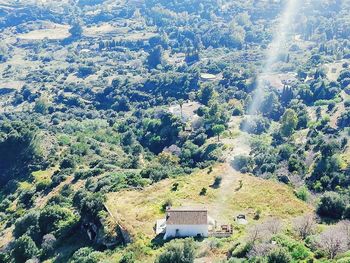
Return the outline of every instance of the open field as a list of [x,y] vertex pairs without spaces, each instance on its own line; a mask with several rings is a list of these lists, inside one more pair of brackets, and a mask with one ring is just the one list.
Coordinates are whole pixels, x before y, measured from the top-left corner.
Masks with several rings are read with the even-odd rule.
[[46,38],[52,40],[59,40],[64,39],[70,36],[69,30],[70,26],[68,25],[54,24],[54,23],[42,29],[34,30],[27,33],[21,34],[17,36],[19,39],[26,40],[42,40]]
[[102,24],[89,27],[85,27],[83,32],[84,36],[89,37],[94,37],[102,35],[110,34],[123,33],[127,33],[127,28],[122,29],[114,26],[109,23],[102,23]]
[[337,61],[332,63],[326,64],[325,63],[325,67],[327,70],[327,75],[328,79],[332,81],[336,81],[337,80],[339,76],[341,71],[343,68],[342,66],[345,61],[346,60],[340,60],[342,61]]
[[[164,217],[164,214],[161,209],[163,204],[166,200],[171,199],[175,207],[184,206],[205,206],[209,209],[209,213],[212,217],[211,211],[218,206],[217,200],[222,200],[220,188],[216,189],[210,187],[214,181],[215,176],[221,175],[227,171],[227,164],[221,164],[214,167],[212,174],[205,170],[196,172],[190,176],[186,176],[176,179],[168,179],[139,191],[124,191],[117,193],[108,193],[106,204],[122,225],[129,226],[128,230],[133,234],[138,236],[142,234],[151,239],[154,235],[153,227],[156,219]],[[295,197],[291,188],[273,181],[269,181],[248,175],[239,174],[235,174],[236,178],[235,182],[229,192],[225,193],[226,203],[222,205],[222,211],[216,212],[215,220],[222,222],[232,223],[233,216],[239,213],[243,213],[248,214],[248,219],[252,219],[251,215],[257,210],[262,210],[262,217],[277,216],[286,219],[311,211],[309,206]],[[199,194],[202,188],[207,188],[207,193],[204,197]],[[172,191],[172,185],[177,182],[179,186],[177,191]],[[240,180],[242,181],[242,188],[238,189]]]

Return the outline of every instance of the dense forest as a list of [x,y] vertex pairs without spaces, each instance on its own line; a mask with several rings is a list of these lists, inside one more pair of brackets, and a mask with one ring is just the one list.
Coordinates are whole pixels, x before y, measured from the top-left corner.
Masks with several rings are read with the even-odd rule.
[[[182,263],[201,262],[350,262],[350,2],[346,0],[200,0],[46,0],[0,0],[0,262],[27,263],[32,262],[61,263],[134,262]],[[214,219],[234,226],[230,237],[188,238],[165,241],[154,233],[153,227],[156,220],[163,217],[167,206],[182,206],[196,204],[206,206]],[[242,226],[236,219],[237,213],[246,215],[248,223]]]

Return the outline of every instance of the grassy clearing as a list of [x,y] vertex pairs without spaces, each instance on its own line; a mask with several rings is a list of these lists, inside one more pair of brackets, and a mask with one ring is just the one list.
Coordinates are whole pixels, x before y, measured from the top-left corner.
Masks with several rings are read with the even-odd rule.
[[[223,173],[227,172],[227,164],[221,164],[214,167],[212,174],[205,170],[196,172],[192,175],[175,179],[169,179],[153,185],[141,191],[124,191],[117,193],[111,193],[107,195],[106,205],[110,209],[117,220],[131,232],[135,236],[150,239],[154,237],[153,227],[156,219],[164,217],[164,214],[161,209],[164,202],[169,199],[172,200],[173,206],[204,206],[208,208],[211,216],[215,215],[214,219],[220,222],[231,222],[234,215],[241,212],[246,213],[250,217],[256,210],[260,210],[262,217],[275,216],[286,219],[311,211],[311,207],[296,198],[293,193],[292,189],[287,186],[274,182],[239,173],[232,175],[234,181],[233,188],[225,192],[225,203],[221,203],[222,199],[220,188],[216,189],[209,187],[213,182],[215,177]],[[179,183],[178,191],[172,191],[172,187],[175,182]],[[207,193],[204,197],[199,194],[202,188],[207,188]],[[239,190],[240,180],[242,182],[242,186]]]
[[43,180],[47,180],[52,178],[51,177],[54,171],[58,169],[56,167],[43,171],[38,171],[32,172],[32,176],[34,177],[35,182],[39,182]]
[[31,31],[27,33],[18,35],[19,40],[20,39],[27,40],[42,40],[46,38],[49,39],[53,40],[57,40],[64,39],[70,36],[69,30],[70,26],[69,25],[65,25],[57,24],[51,23],[53,24],[47,25],[47,28],[35,30]]
[[[107,194],[106,205],[118,222],[128,230],[134,238],[134,243],[128,246],[127,250],[134,251],[140,251],[140,262],[154,262],[155,256],[161,252],[162,248],[155,248],[152,240],[155,236],[153,228],[156,220],[164,217],[162,206],[166,200],[171,200],[174,207],[185,206],[208,207],[209,215],[220,223],[230,223],[236,226],[233,219],[238,213],[245,213],[250,224],[254,224],[259,221],[253,220],[253,216],[257,209],[261,211],[261,220],[267,217],[278,217],[287,221],[301,214],[310,212],[313,208],[295,197],[293,190],[289,187],[273,181],[266,180],[236,172],[226,163],[215,166],[210,174],[207,169],[198,171],[189,176],[165,180],[148,187],[143,190],[133,190]],[[224,247],[215,252],[215,259],[223,258],[232,241],[245,233],[245,227],[238,226],[235,229],[233,237],[223,240]],[[215,189],[211,187],[215,177],[223,175],[224,180],[220,188]],[[115,260],[119,260],[125,251],[117,251],[110,256]],[[199,244],[199,250],[205,249],[206,239]],[[205,196],[199,194],[203,187],[208,191]],[[177,192],[172,190],[174,183],[179,183]],[[224,182],[231,179],[231,182]]]
[[342,69],[343,69],[342,64],[346,61],[342,60],[339,60],[341,61],[332,62],[334,63],[325,64],[325,66],[327,70],[327,78],[332,81],[336,81],[338,78]]

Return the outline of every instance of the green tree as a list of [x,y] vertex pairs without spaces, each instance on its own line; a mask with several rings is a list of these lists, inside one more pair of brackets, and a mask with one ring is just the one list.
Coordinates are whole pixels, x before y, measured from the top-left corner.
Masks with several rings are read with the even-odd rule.
[[43,236],[41,245],[43,257],[44,256],[48,257],[53,254],[55,247],[57,241],[54,235],[50,234],[47,234]]
[[216,135],[219,143],[220,140],[220,136],[225,130],[225,126],[220,124],[216,125],[214,125],[212,129],[212,130],[215,136]]
[[72,229],[76,226],[80,219],[71,209],[57,205],[52,206],[48,206],[43,209],[40,214],[39,220],[39,224],[42,234],[51,233],[58,237],[64,236],[70,233]]
[[38,222],[39,218],[39,214],[36,210],[31,212],[27,213],[22,217],[16,220],[15,225],[14,231],[13,231],[15,238],[19,238],[21,236],[25,234],[29,236],[33,239],[38,241],[40,236],[40,230]]
[[81,36],[83,32],[83,30],[81,24],[78,22],[74,22],[72,26],[69,30],[69,32],[73,38],[77,38],[81,37]]
[[30,259],[39,255],[39,250],[36,245],[34,241],[28,236],[24,235],[22,236],[16,240],[13,248],[12,255],[15,260],[15,262],[21,263],[25,262]]
[[158,45],[150,52],[147,58],[147,62],[148,66],[150,69],[155,68],[159,65],[162,64],[163,60],[163,48],[159,45]]
[[45,114],[47,113],[48,107],[47,102],[45,100],[41,99],[40,99],[36,101],[34,107],[34,111],[38,113]]
[[205,105],[208,105],[210,101],[214,96],[214,90],[213,86],[209,85],[205,85],[204,88],[203,86],[199,92],[198,98],[199,96],[199,101]]
[[105,202],[103,195],[100,193],[91,193],[84,190],[80,190],[74,195],[73,200],[74,205],[78,208],[78,209],[82,217],[88,220],[96,220],[99,218],[98,213],[104,209],[104,200]]
[[345,203],[341,196],[338,193],[334,192],[326,192],[320,199],[320,200],[317,207],[317,213],[321,216],[330,218],[335,219],[340,219],[342,216],[345,210]]
[[298,117],[295,111],[291,109],[287,109],[282,117],[282,121],[281,132],[282,136],[287,137],[291,136],[297,126],[298,122]]

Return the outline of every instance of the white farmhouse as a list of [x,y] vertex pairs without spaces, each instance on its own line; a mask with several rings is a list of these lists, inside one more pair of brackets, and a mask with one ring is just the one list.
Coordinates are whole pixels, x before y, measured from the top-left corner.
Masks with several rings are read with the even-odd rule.
[[180,208],[176,209],[168,209],[166,212],[166,225],[164,239],[180,237],[208,237],[208,211],[205,209],[193,209]]

